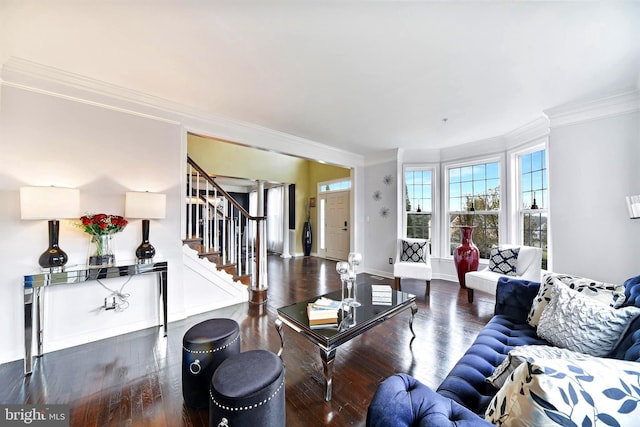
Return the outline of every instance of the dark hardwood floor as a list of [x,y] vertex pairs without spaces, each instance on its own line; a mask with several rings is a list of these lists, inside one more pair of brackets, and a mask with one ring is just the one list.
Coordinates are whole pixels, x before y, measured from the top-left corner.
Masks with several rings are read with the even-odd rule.
[[[21,360],[0,365],[0,402],[4,404],[38,403],[70,405],[71,426],[208,426],[208,410],[192,410],[183,405],[181,381],[182,336],[189,327],[207,318],[224,317],[235,319],[240,325],[242,350],[265,349],[278,352],[280,342],[274,323],[277,307],[338,289],[340,285],[334,262],[312,257],[285,259],[270,255],[268,263],[269,299],[266,305],[239,304],[170,323],[167,338],[162,338],[157,327],[46,354],[37,360],[33,375],[23,377]],[[432,281],[430,298],[424,298],[424,282],[403,280],[403,290],[417,295],[418,312],[413,325],[417,336],[410,347],[409,311],[404,312],[345,344],[337,350],[334,366],[333,400],[325,403],[322,366],[318,350],[306,339],[284,326],[286,344],[282,357],[286,370],[287,426],[364,426],[367,408],[378,384],[387,377],[398,372],[406,372],[435,389],[466,350],[493,312],[494,296],[476,293],[474,304],[467,303],[466,292],[460,290],[458,284],[439,280]],[[357,281],[393,285],[393,280],[380,280],[361,273]]]

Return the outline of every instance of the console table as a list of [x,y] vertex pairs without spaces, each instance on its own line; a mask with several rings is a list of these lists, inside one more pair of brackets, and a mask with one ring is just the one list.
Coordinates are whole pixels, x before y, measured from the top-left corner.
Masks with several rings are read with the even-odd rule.
[[52,272],[42,271],[24,276],[24,307],[25,345],[24,374],[28,375],[32,373],[33,354],[32,350],[34,338],[37,346],[35,356],[40,357],[43,353],[43,339],[44,319],[42,315],[44,308],[42,293],[47,286],[59,285],[80,284],[88,281],[153,273],[157,275],[159,290],[159,322],[163,327],[163,335],[167,336],[167,276],[168,266],[166,261],[154,262],[139,264],[134,260],[119,262],[113,266],[107,267],[71,266],[60,272]]

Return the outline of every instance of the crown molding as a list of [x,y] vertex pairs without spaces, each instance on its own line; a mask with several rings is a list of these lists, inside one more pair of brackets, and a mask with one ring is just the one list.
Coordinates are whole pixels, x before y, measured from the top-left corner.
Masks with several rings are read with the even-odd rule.
[[365,156],[365,166],[373,166],[384,163],[391,162],[397,162],[399,155],[400,149],[391,149],[372,153]]
[[0,84],[61,97],[160,120],[180,123],[188,131],[234,141],[247,146],[296,156],[316,161],[323,161],[348,167],[364,166],[364,156],[324,144],[248,122],[212,113],[148,94],[20,58],[12,57],[3,64],[0,76]]
[[640,111],[640,92],[636,89],[631,89],[626,91],[595,99],[586,100],[581,102],[570,103],[545,110],[544,112],[549,118],[551,128],[569,125],[577,123],[605,118],[633,112]]
[[505,137],[508,148],[514,148],[548,136],[550,132],[549,120],[547,116],[542,116],[506,134]]

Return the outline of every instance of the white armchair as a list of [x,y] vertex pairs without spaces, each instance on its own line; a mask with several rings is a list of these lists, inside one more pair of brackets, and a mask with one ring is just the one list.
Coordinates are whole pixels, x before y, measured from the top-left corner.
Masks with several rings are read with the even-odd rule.
[[[430,291],[430,283],[432,276],[432,270],[430,256],[430,246],[429,241],[425,239],[406,238],[404,239],[398,239],[396,258],[393,269],[395,281],[395,288],[401,291],[401,278],[409,278],[423,280],[426,282],[426,290],[425,295],[429,297]],[[403,242],[407,243],[406,248]]]
[[474,295],[474,290],[478,290],[484,292],[494,295],[496,294],[497,284],[500,277],[510,277],[525,280],[539,282],[541,281],[542,248],[517,245],[500,245],[500,248],[520,248],[517,259],[516,266],[516,276],[510,276],[492,271],[487,267],[478,271],[466,272],[465,279],[467,289],[468,301],[472,304]]

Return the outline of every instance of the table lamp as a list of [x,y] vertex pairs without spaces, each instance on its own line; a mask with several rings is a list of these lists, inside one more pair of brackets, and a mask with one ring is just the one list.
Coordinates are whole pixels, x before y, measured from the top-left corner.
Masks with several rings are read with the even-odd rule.
[[629,217],[632,219],[636,219],[640,218],[640,195],[633,195],[635,196],[630,196],[626,197],[628,208],[629,213]]
[[155,255],[155,248],[149,243],[149,219],[161,219],[166,217],[166,194],[144,192],[126,192],[125,216],[129,218],[142,218],[142,242],[136,250],[136,258],[139,263],[150,263]]
[[61,272],[68,260],[67,254],[59,247],[59,219],[79,218],[79,189],[56,187],[20,187],[21,220],[48,220],[48,227],[49,247],[39,258],[39,265],[44,269],[48,269],[52,272]]

